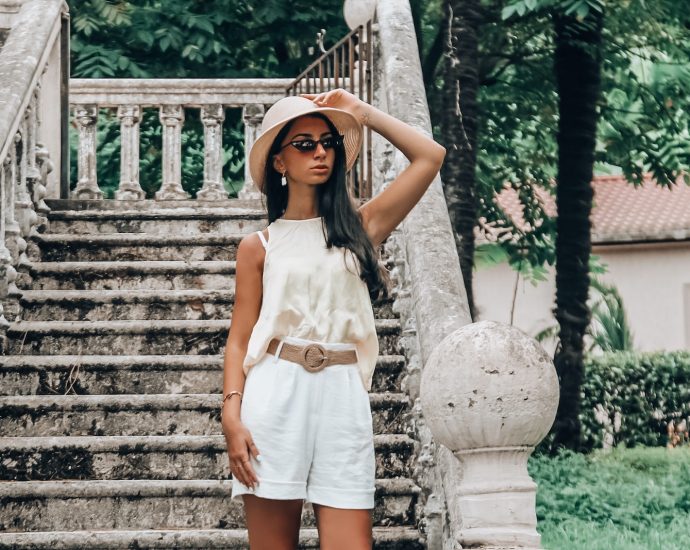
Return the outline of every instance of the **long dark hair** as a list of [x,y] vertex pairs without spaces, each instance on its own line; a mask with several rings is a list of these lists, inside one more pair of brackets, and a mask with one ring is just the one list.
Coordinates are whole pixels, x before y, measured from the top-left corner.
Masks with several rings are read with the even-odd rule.
[[[391,289],[390,276],[364,229],[361,214],[355,207],[355,202],[348,190],[346,183],[346,161],[344,145],[335,147],[335,162],[329,181],[317,187],[317,201],[319,214],[324,219],[326,244],[329,249],[333,246],[349,249],[359,261],[360,269],[359,277],[367,284],[371,301],[388,297]],[[280,145],[297,118],[288,122],[277,135],[271,146],[266,160],[264,186],[266,193],[266,207],[269,223],[282,216],[287,208],[289,186],[281,186],[281,174],[273,167],[273,158],[280,150]],[[333,135],[339,135],[338,130],[329,118],[319,113],[304,115],[319,118],[325,121]]]

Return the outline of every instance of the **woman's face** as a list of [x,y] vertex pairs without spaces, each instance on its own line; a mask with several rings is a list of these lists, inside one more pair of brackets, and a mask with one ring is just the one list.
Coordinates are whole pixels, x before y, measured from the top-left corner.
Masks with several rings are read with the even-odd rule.
[[273,167],[280,173],[287,172],[287,177],[291,180],[306,184],[319,184],[327,182],[333,170],[335,159],[335,152],[333,148],[325,149],[320,142],[313,151],[300,151],[288,143],[310,139],[315,141],[333,135],[325,121],[316,117],[303,116],[295,120],[287,134],[281,143],[282,150],[276,156]]

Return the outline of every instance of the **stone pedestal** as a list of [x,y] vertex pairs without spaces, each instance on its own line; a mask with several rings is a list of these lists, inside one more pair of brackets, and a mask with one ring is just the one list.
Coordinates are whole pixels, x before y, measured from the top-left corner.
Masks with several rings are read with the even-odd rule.
[[534,448],[548,432],[555,418],[559,395],[558,380],[552,360],[538,342],[515,327],[488,321],[463,326],[445,338],[430,355],[422,373],[420,396],[424,417],[436,441],[448,448],[461,463],[461,477],[458,485],[445,490],[455,492],[458,516],[463,519],[456,540],[462,547],[483,548],[540,548],[540,537],[536,530],[536,485],[527,473],[527,460]]

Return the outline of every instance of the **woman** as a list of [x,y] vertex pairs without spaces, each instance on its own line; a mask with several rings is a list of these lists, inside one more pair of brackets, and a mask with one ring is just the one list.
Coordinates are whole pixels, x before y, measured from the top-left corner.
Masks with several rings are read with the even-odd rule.
[[[371,300],[387,293],[389,280],[376,251],[421,198],[441,167],[446,149],[413,128],[340,88],[328,92],[283,98],[266,111],[261,134],[249,153],[250,172],[258,188],[267,196],[269,227],[244,237],[237,248],[235,301],[225,353],[222,416],[233,479],[232,499],[242,495],[251,550],[295,549],[298,543],[303,500],[313,503],[321,550],[371,549],[375,482],[375,462],[369,392],[378,353],[378,345]],[[383,136],[408,157],[410,164],[386,189],[358,208],[346,188],[345,174],[354,164],[362,142],[362,123]]]

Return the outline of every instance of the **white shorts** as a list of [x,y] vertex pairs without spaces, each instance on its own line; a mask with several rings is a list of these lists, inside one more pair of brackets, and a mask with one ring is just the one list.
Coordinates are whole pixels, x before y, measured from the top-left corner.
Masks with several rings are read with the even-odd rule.
[[[309,502],[340,508],[372,509],[374,505],[375,481],[375,461],[373,437],[373,423],[368,393],[361,379],[357,363],[331,365],[317,372],[309,372],[300,364],[267,354],[247,372],[241,406],[241,421],[248,428],[263,460],[259,463],[250,452],[249,459],[259,480],[253,491],[233,477],[231,499],[246,493],[270,499],[304,499]],[[317,342],[328,349],[356,349],[355,344]],[[284,342],[306,344],[313,341],[294,337],[284,337]]]

